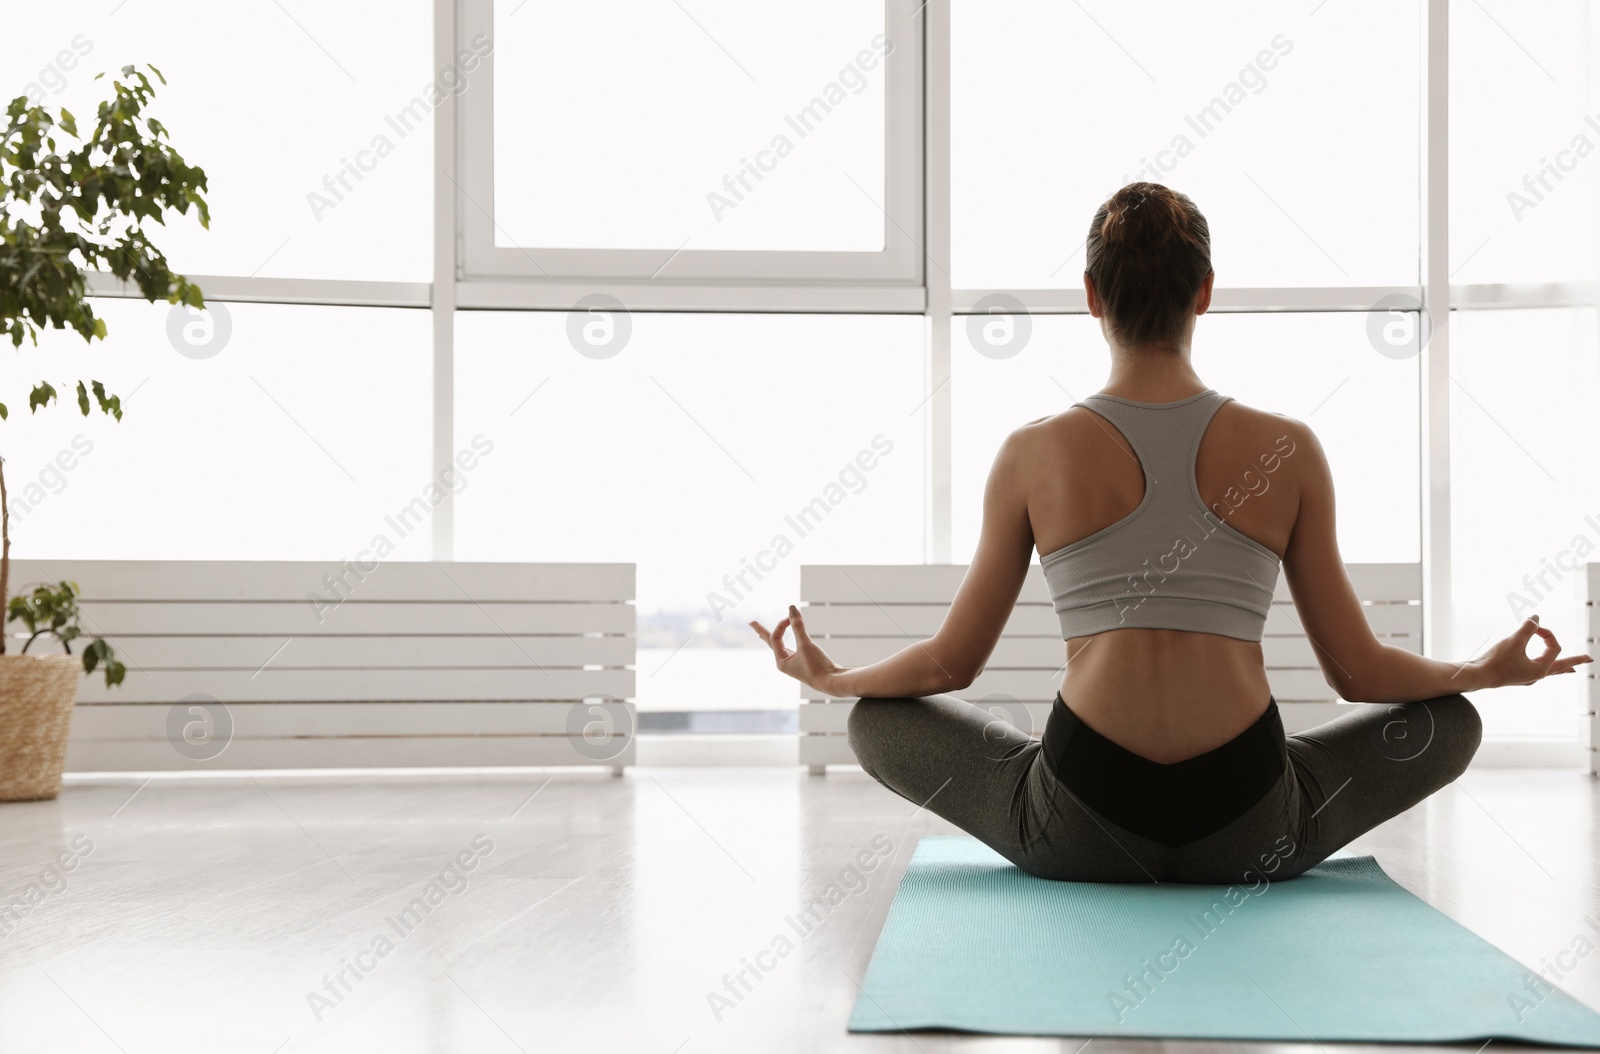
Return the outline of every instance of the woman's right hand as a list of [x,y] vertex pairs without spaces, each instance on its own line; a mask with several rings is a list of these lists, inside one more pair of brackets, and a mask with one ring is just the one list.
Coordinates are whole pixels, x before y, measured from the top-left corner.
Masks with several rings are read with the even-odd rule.
[[[1481,658],[1470,663],[1479,668],[1485,688],[1513,685],[1530,685],[1550,675],[1572,673],[1578,665],[1591,662],[1591,657],[1585,654],[1564,657],[1560,655],[1560,644],[1553,633],[1539,624],[1536,614],[1524,620],[1512,634],[1490,647]],[[1545,647],[1540,654],[1530,657],[1527,653],[1527,645],[1536,634],[1543,640]]]

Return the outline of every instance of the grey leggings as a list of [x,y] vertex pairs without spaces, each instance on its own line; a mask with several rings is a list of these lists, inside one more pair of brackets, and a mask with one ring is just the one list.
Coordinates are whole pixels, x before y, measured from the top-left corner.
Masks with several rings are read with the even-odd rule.
[[1216,832],[1176,849],[1131,833],[1080,801],[1053,774],[1039,741],[989,711],[949,695],[901,699],[866,698],[856,702],[848,718],[849,741],[865,771],[894,792],[965,830],[1029,873],[1050,879],[1110,882],[1226,883],[1289,878],[1306,871],[1352,840],[1416,804],[1456,779],[1465,769],[1481,741],[1481,719],[1469,699],[1458,694],[1402,704],[1361,704],[1321,726],[1285,737],[1286,762],[1277,781],[1259,801]]

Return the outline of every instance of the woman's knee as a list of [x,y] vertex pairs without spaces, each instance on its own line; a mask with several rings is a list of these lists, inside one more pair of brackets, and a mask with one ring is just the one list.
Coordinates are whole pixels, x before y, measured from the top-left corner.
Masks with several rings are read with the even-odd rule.
[[1428,705],[1433,714],[1437,734],[1451,755],[1454,776],[1458,776],[1465,770],[1481,744],[1483,731],[1482,718],[1475,706],[1466,696],[1458,693],[1431,700]]
[[903,728],[897,733],[895,725],[903,723],[897,720],[897,713],[904,713],[905,701],[880,698],[860,698],[855,701],[847,718],[847,740],[858,761],[868,773],[872,774],[885,746],[904,735]]
[[1464,772],[1480,745],[1482,737],[1482,719],[1475,706],[1463,694],[1452,694],[1392,707],[1381,732],[1386,755],[1395,760],[1427,759],[1445,776],[1440,785],[1452,781]]

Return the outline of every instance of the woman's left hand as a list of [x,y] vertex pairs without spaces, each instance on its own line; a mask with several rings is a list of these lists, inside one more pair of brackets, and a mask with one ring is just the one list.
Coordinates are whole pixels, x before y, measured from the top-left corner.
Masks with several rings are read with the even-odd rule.
[[[752,620],[749,624],[761,639],[770,646],[774,654],[779,671],[825,694],[838,695],[836,677],[845,670],[833,662],[809,636],[798,608],[790,604],[788,617],[778,622],[770,633],[758,622]],[[792,650],[786,647],[783,641],[784,634],[791,625],[794,630],[796,647]]]

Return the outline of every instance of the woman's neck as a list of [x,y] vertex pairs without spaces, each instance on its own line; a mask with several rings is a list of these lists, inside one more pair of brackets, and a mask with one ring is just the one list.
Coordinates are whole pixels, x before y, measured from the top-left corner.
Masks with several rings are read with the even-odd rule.
[[1206,390],[1206,386],[1192,367],[1188,346],[1126,348],[1112,346],[1112,370],[1102,391],[1107,394],[1138,401],[1159,402],[1175,401]]

